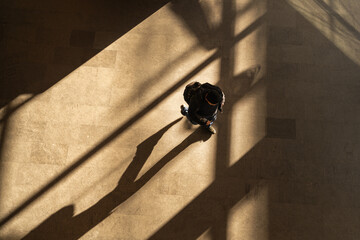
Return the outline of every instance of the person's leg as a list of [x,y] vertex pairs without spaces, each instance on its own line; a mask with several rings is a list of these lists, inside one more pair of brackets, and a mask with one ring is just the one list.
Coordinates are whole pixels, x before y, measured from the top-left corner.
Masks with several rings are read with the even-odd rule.
[[179,106],[181,107],[181,113],[182,115],[187,117],[187,118],[190,122],[190,123],[194,125],[198,125],[198,123],[192,120],[189,115],[188,112],[188,107],[187,107],[184,105]]
[[[209,130],[208,131],[212,133],[213,134],[217,133],[216,132],[215,128],[213,127],[212,126],[212,125],[216,119],[217,118],[217,114],[215,115],[211,118],[209,119],[210,123],[208,125],[204,125],[205,128]],[[184,106],[186,105],[181,105],[181,113],[182,115],[187,117],[187,118],[190,122],[191,123],[194,125],[198,125],[198,123],[194,122],[190,117],[188,113],[188,107]]]
[[217,133],[216,132],[215,128],[212,126],[212,125],[216,119],[217,118],[217,114],[215,115],[210,119],[209,118],[210,123],[207,125],[204,126],[213,134]]

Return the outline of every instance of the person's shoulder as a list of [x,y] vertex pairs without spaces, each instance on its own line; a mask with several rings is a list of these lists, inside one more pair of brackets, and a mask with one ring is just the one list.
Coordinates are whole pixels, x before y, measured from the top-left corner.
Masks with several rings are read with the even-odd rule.
[[211,84],[207,82],[200,85],[204,88],[212,88],[217,86]]
[[205,89],[214,90],[219,91],[217,92],[222,93],[222,91],[220,87],[213,85],[207,82],[201,85],[201,87]]

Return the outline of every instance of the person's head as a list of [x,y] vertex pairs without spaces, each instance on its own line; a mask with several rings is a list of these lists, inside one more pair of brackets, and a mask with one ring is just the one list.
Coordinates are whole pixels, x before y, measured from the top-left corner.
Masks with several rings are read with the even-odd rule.
[[214,90],[212,90],[208,92],[205,95],[205,99],[208,104],[213,105],[218,105],[216,104],[220,103],[221,99],[221,95],[219,94],[220,93]]

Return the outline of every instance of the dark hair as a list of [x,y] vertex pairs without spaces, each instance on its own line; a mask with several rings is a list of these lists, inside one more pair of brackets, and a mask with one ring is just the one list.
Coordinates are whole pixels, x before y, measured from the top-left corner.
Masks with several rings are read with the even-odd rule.
[[220,102],[222,98],[220,94],[219,93],[219,92],[212,90],[213,91],[209,91],[206,95],[206,98],[210,103],[215,104],[219,103]]

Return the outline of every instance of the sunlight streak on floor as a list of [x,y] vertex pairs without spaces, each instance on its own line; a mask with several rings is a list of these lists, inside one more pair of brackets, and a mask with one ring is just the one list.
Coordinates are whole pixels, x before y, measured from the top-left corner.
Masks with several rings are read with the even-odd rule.
[[269,196],[267,185],[260,182],[255,183],[248,183],[247,188],[248,188],[248,192],[245,197],[234,206],[231,210],[228,219],[229,224],[228,233],[228,239],[245,239],[268,240],[268,230],[269,221],[268,206]]

